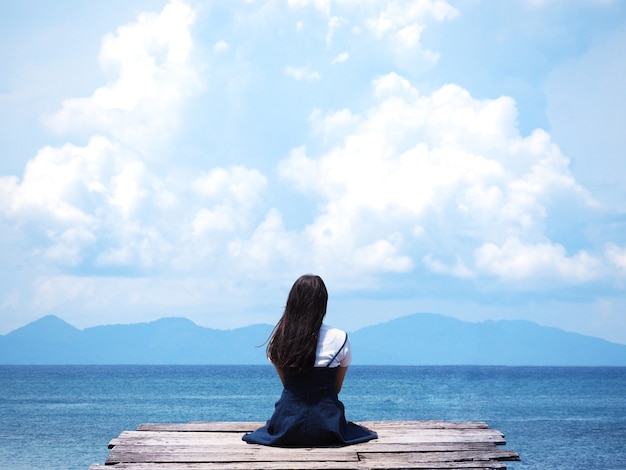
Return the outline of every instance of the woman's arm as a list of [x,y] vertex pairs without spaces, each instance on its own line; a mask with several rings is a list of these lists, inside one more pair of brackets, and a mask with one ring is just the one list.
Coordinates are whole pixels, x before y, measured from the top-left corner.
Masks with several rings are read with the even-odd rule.
[[339,394],[341,390],[344,379],[348,369],[348,367],[343,367],[339,366],[337,372],[335,386],[336,393]]

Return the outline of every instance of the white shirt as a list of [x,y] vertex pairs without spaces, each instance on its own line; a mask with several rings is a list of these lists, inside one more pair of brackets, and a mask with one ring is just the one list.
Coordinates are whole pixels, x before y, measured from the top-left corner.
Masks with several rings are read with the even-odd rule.
[[346,333],[340,329],[331,327],[327,325],[323,324],[320,330],[316,354],[316,358],[315,367],[348,367],[352,359],[352,354],[349,340]]

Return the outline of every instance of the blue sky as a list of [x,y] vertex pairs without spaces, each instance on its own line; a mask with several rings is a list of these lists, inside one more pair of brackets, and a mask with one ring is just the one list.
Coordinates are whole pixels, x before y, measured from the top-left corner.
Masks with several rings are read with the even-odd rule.
[[0,335],[47,314],[56,314],[77,327],[147,321],[166,316],[185,316],[206,327],[229,328],[278,319],[291,283],[301,274],[312,272],[324,277],[330,292],[328,323],[351,330],[417,312],[435,312],[469,321],[522,319],[626,344],[626,82],[626,3],[607,0],[459,0],[117,1],[0,2],[2,73],[0,77],[0,262]]

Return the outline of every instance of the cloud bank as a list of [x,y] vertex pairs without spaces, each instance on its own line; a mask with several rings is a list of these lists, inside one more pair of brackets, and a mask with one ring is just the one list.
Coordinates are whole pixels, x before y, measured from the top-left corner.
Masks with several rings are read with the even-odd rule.
[[[621,215],[576,178],[571,159],[547,129],[538,128],[526,133],[520,131],[518,104],[514,96],[477,96],[458,83],[428,83],[415,74],[437,65],[439,53],[424,43],[424,33],[437,25],[452,25],[464,12],[443,1],[400,2],[288,1],[282,16],[268,3],[251,2],[240,9],[252,20],[262,14],[298,39],[304,35],[316,45],[299,56],[287,52],[268,70],[246,55],[261,32],[252,30],[245,44],[235,35],[217,31],[199,43],[197,21],[212,13],[172,0],[159,13],[144,13],[103,37],[98,62],[107,81],[86,97],[69,97],[41,120],[47,130],[67,143],[42,147],[26,164],[22,175],[0,175],[0,212],[5,264],[18,272],[12,281],[5,275],[0,314],[10,328],[22,325],[21,318],[56,313],[78,324],[135,321],[173,313],[230,326],[270,320],[279,313],[285,288],[302,272],[319,272],[339,297],[450,297],[450,286],[456,286],[459,305],[497,295],[519,302],[526,297],[570,299],[601,286],[599,294],[590,294],[585,302],[605,302],[604,314],[620,310],[612,298],[622,296],[626,278],[626,239],[612,231],[603,236],[590,227],[619,222]],[[291,102],[305,133],[293,135],[268,159],[261,149],[248,148],[249,154],[220,157],[187,140],[197,101],[212,119],[229,116],[217,98],[225,90],[240,90],[245,97],[254,84],[226,71],[246,70],[285,106]],[[346,77],[363,76],[364,54],[354,41],[365,40],[377,65],[363,85],[337,83],[339,68]],[[332,105],[319,96],[338,87],[354,96]],[[221,136],[224,145],[249,139],[243,130],[239,136]],[[241,109],[264,121],[264,108]]]

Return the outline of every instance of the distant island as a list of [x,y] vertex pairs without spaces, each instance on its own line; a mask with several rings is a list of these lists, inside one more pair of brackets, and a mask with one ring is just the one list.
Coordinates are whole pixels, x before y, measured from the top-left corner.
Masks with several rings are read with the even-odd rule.
[[[568,332],[520,320],[505,320],[474,323],[430,313],[418,313],[348,333],[355,353],[353,364],[358,365],[493,365],[516,366],[626,366],[626,346],[597,338]],[[260,324],[229,330],[221,330],[202,327],[185,318],[166,318],[146,323],[109,325],[78,329],[56,316],[46,316],[0,337],[0,364],[6,365],[111,364],[266,364],[264,344],[272,329],[272,325]]]

